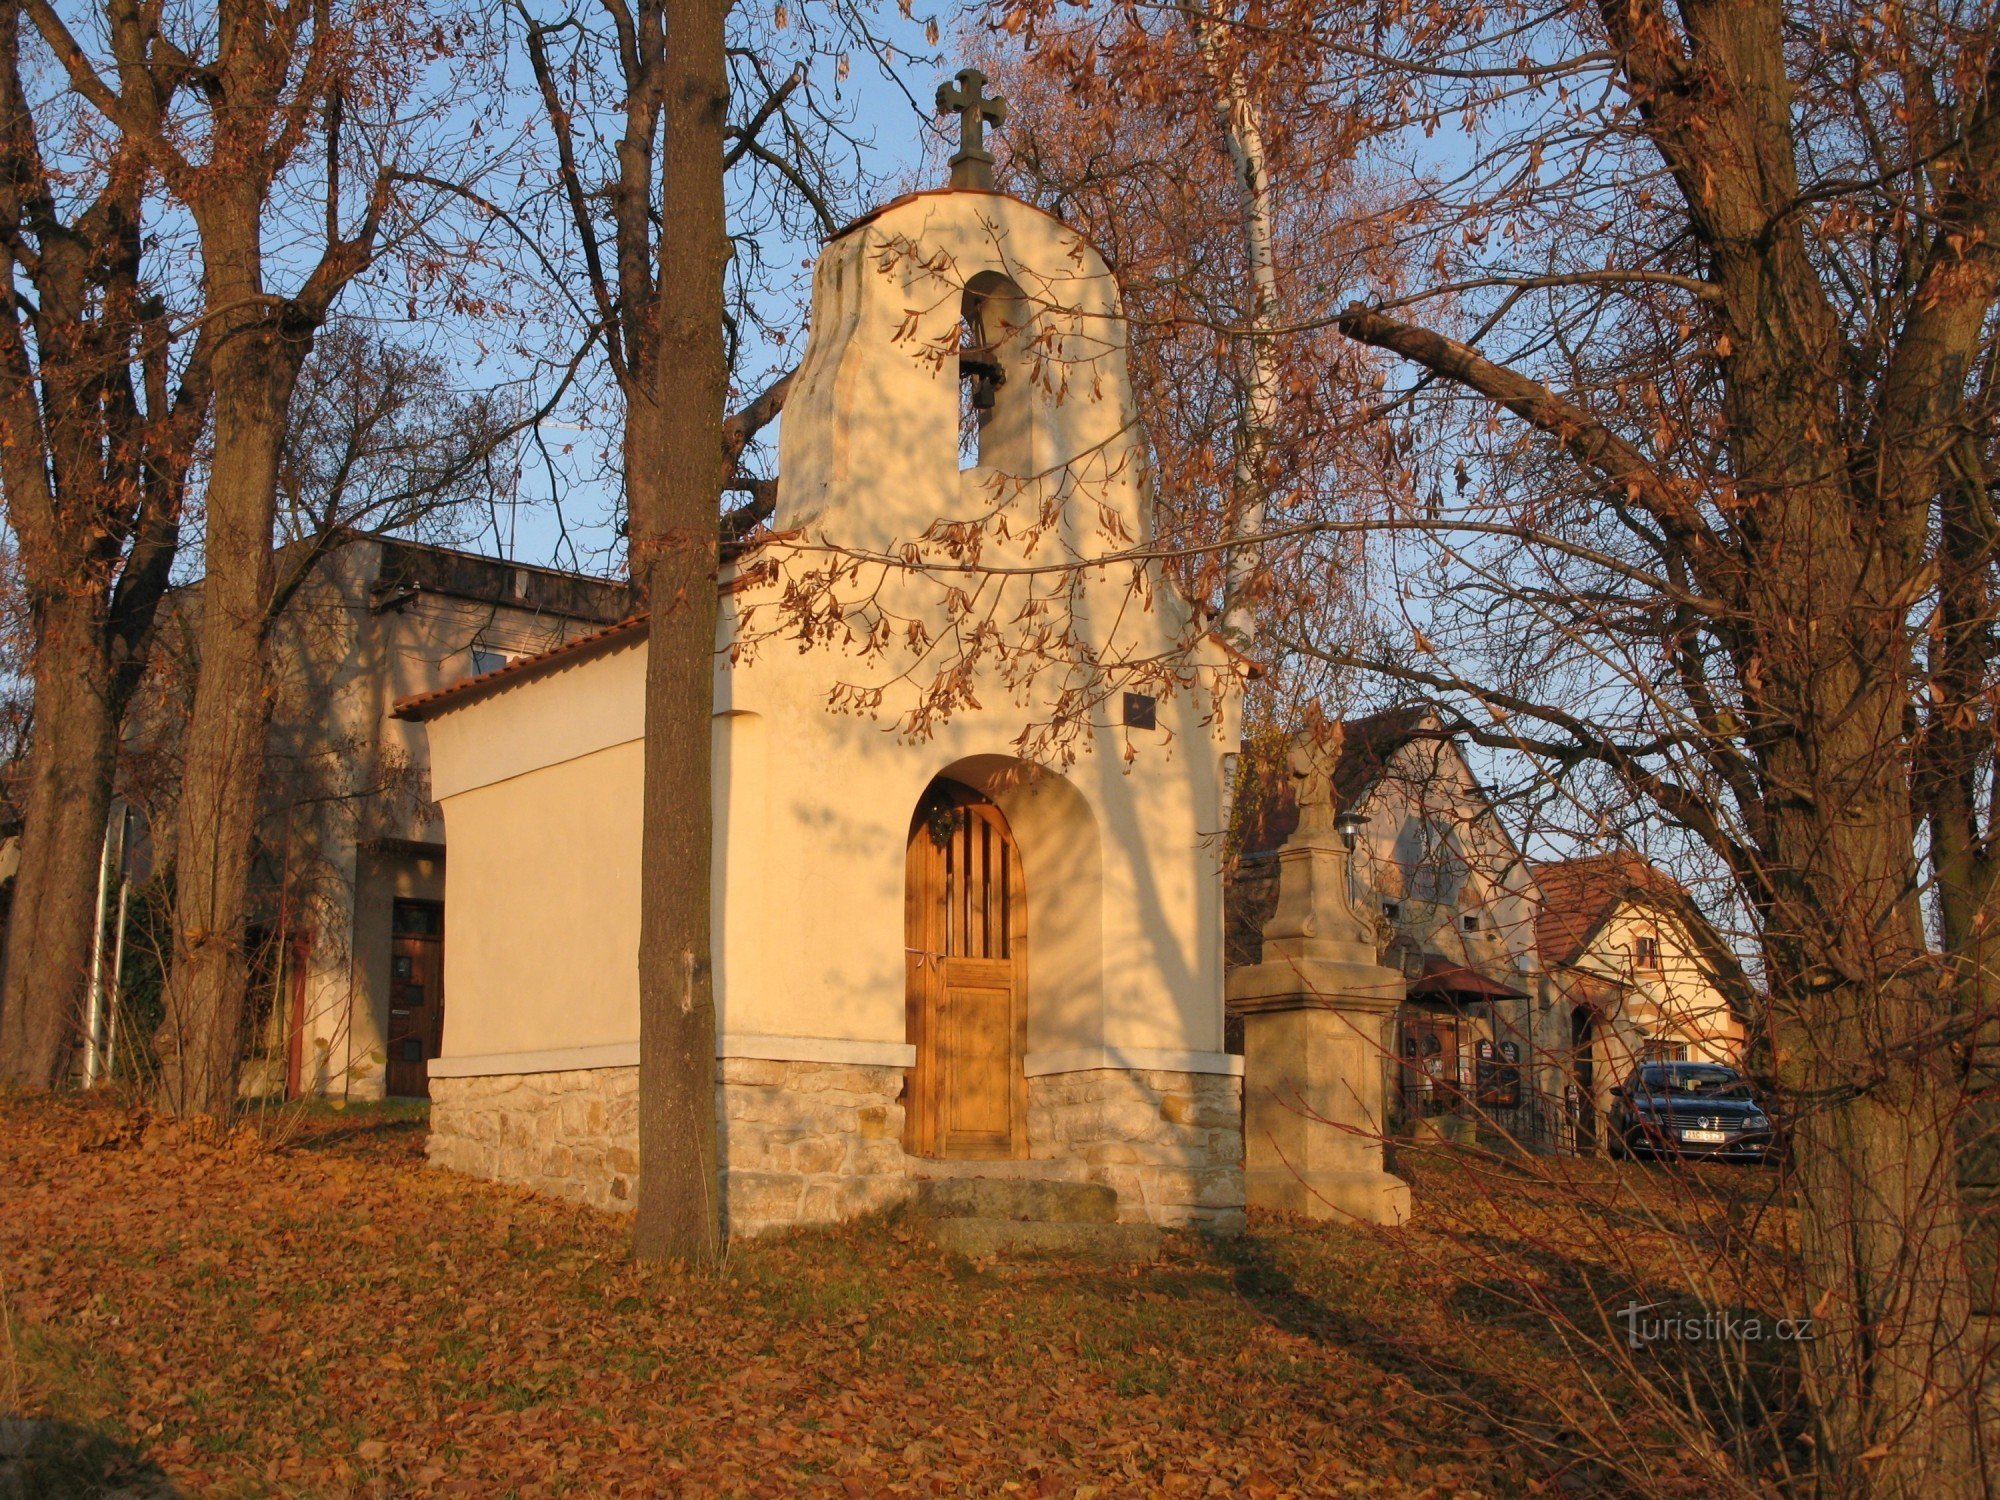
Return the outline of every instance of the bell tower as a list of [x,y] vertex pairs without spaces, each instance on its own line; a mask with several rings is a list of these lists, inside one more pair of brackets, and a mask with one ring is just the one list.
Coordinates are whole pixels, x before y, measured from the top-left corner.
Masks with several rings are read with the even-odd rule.
[[1082,235],[1040,209],[994,189],[985,131],[1008,117],[1005,102],[986,93],[984,75],[969,67],[937,92],[938,111],[958,117],[959,139],[949,187],[907,195],[865,215],[825,245],[816,267],[807,348],[786,407],[780,439],[781,490],[774,526],[861,550],[900,550],[941,524],[1006,519],[996,535],[1059,532],[1066,556],[1093,557],[1141,543],[1151,530],[1143,450],[1126,364],[1126,327],[1110,268]]

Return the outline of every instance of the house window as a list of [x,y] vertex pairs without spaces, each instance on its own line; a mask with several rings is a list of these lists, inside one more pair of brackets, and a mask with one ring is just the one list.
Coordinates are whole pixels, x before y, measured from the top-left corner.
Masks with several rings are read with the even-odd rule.
[[1467,933],[1475,933],[1482,930],[1482,921],[1479,913],[1465,913],[1460,917],[1461,930]]
[[1382,903],[1382,912],[1384,917],[1391,922],[1400,921],[1401,911],[1400,902],[1386,901]]
[[1641,1061],[1647,1063],[1685,1062],[1689,1053],[1686,1042],[1657,1039],[1649,1039],[1643,1044]]
[[1635,937],[1634,958],[1635,967],[1645,970],[1657,970],[1660,966],[1659,943],[1657,936],[1649,934],[1642,934]]
[[472,675],[477,676],[496,671],[509,664],[511,657],[489,647],[475,646],[471,650]]

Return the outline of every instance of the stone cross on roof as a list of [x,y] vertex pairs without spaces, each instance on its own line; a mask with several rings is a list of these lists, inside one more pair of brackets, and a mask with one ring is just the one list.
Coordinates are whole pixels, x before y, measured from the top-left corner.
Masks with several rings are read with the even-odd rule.
[[937,114],[958,114],[960,126],[960,147],[950,159],[952,188],[993,188],[993,157],[984,144],[984,127],[989,123],[997,128],[1007,120],[1007,105],[1002,97],[984,95],[986,77],[979,69],[968,67],[957,72],[955,84],[939,85],[936,97]]

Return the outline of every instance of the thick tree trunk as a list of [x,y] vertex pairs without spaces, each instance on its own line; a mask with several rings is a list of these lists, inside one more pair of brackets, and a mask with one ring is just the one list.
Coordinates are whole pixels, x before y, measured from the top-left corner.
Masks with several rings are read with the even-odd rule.
[[[275,496],[286,412],[298,370],[311,344],[311,329],[292,326],[257,288],[253,204],[237,230],[243,238],[234,247],[210,242],[212,306],[249,310],[240,327],[219,339],[215,363],[214,454],[207,497],[206,568],[200,601],[198,677],[183,744],[182,786],[176,832],[173,949],[160,1047],[164,1103],[181,1116],[226,1115],[234,1105],[247,982],[245,943],[249,879],[270,715],[264,640],[272,587]],[[214,262],[239,271],[233,289],[218,291]]]
[[722,164],[728,95],[724,45],[725,0],[667,0],[662,195],[669,207],[659,253],[657,359],[648,382],[630,382],[625,445],[632,565],[649,610],[640,953],[640,1178],[633,1253],[642,1260],[713,1261],[720,1249],[715,1038],[710,932],[711,760],[720,461],[727,378],[721,319],[727,249]]
[[[1860,673],[1846,652],[1823,653],[1815,643],[1828,632],[1789,635],[1800,649],[1778,652],[1779,701],[1768,705],[1773,717],[1800,727],[1766,752],[1767,785],[1793,794],[1768,796],[1779,898],[1765,917],[1779,1077],[1793,1109],[1802,1272],[1799,1312],[1813,1316],[1815,1336],[1802,1353],[1823,1479],[1841,1494],[1910,1500],[1989,1495],[1981,1447],[1981,1372],[1967,1263],[1967,1226],[1958,1181],[1957,1123],[1965,1102],[1945,969],[1926,948],[1912,865],[1914,830],[1907,774],[1895,755],[1901,702],[1894,633],[1854,632],[1845,639],[1889,654]],[[1773,607],[1765,640],[1787,642],[1786,614]],[[1805,600],[1806,619],[1838,615],[1822,601]]]
[[1979,1363],[1965,1264],[1966,1227],[1956,1187],[1956,1099],[1927,1069],[1910,1068],[1876,1085],[1866,1097],[1805,1114],[1796,1136],[1806,1303],[1816,1313],[1805,1365],[1829,1478],[1839,1493],[1922,1500],[1989,1495],[1981,1449]]
[[101,848],[111,790],[117,719],[111,697],[103,597],[91,588],[49,598],[38,613],[40,636],[33,663],[35,705],[20,850],[0,994],[0,1079],[24,1088],[46,1089],[60,1086],[71,1074],[81,1030]]
[[[0,989],[0,1079],[45,1088],[66,1079],[73,1064],[94,929],[99,857],[123,710],[142,669],[156,607],[172,573],[184,476],[207,398],[205,338],[181,346],[180,390],[169,394],[172,339],[164,306],[145,294],[142,206],[150,181],[123,126],[112,134],[101,193],[88,204],[63,191],[36,143],[43,130],[21,76],[22,8],[0,5],[0,219],[13,226],[0,259],[0,486],[33,614],[34,709],[18,870]],[[144,72],[152,40],[144,27],[120,28],[110,45],[122,68]],[[134,94],[128,125],[149,118],[165,99]],[[34,225],[35,254],[18,260],[23,223]],[[47,217],[61,201],[71,205],[71,222],[59,230]],[[14,294],[32,284],[32,300]]]
[[1814,1336],[1802,1353],[1823,1477],[1841,1494],[1913,1500],[1990,1495],[1982,1440],[1980,1330],[1972,1312],[1967,1256],[1968,1225],[1959,1188],[1957,1128],[1966,1095],[1936,1021],[1936,999],[1908,981],[1844,985],[1797,999],[1779,995],[1780,1065],[1793,1106],[1802,1284],[1798,1311],[1813,1316]]

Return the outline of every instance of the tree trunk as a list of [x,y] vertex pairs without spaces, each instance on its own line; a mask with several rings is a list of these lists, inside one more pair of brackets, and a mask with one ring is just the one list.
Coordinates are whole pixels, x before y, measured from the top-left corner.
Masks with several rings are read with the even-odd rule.
[[[1780,688],[1764,708],[1796,732],[1775,736],[1766,753],[1767,785],[1796,795],[1769,795],[1778,899],[1764,922],[1780,1082],[1792,1106],[1803,1283],[1797,1312],[1813,1316],[1815,1337],[1802,1350],[1822,1477],[1840,1493],[1910,1500],[1988,1495],[1980,1448],[1981,1376],[1967,1265],[1967,1224],[1958,1186],[1956,1122],[1965,1102],[1948,1030],[1953,1005],[1943,968],[1928,951],[1909,876],[1914,823],[1904,764],[1885,750],[1897,744],[1902,682],[1896,632],[1786,632],[1786,619],[1839,617],[1825,600],[1800,598],[1798,616],[1759,594]],[[1860,672],[1848,654],[1819,647],[1824,636],[1882,653]],[[1841,553],[1823,546],[1824,573],[1838,579]],[[1857,583],[1852,596],[1866,603],[1869,585]]]
[[662,199],[670,207],[659,248],[656,358],[649,380],[630,380],[624,448],[633,568],[649,613],[639,972],[640,989],[639,1194],[633,1244],[637,1259],[711,1262],[720,1250],[715,1033],[710,934],[711,762],[720,460],[727,377],[721,316],[727,247],[722,165],[728,96],[724,34],[727,0],[666,0]]
[[1966,1228],[1956,1185],[1955,1100],[1925,1068],[1911,1068],[1877,1086],[1868,1096],[1803,1116],[1797,1136],[1801,1241],[1809,1307],[1817,1310],[1805,1365],[1830,1482],[1842,1494],[1930,1500],[1988,1495],[1980,1435],[1979,1361],[1964,1258]]
[[1254,586],[1268,507],[1270,455],[1278,421],[1280,371],[1277,346],[1270,332],[1279,319],[1274,217],[1261,111],[1250,93],[1241,59],[1229,56],[1222,21],[1210,11],[1193,19],[1198,44],[1217,94],[1219,113],[1235,181],[1250,302],[1242,368],[1243,408],[1233,468],[1221,627],[1225,638],[1242,650],[1253,644],[1256,628]]
[[20,850],[0,994],[0,1079],[31,1090],[55,1088],[70,1076],[81,1031],[101,849],[110,797],[117,725],[111,694],[102,595],[88,587],[49,598],[38,612],[40,636],[33,662],[34,712]]
[[234,1103],[247,983],[245,940],[249,879],[270,716],[264,636],[272,586],[276,486],[287,406],[312,335],[309,327],[295,326],[257,285],[254,204],[238,226],[203,234],[211,263],[210,306],[238,311],[239,326],[219,338],[214,365],[214,451],[207,497],[206,568],[200,599],[198,678],[185,738],[176,843],[172,962],[161,1036],[162,1089],[165,1104],[181,1116],[228,1114]]

